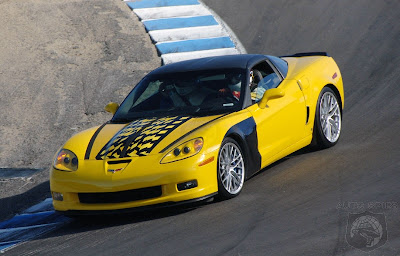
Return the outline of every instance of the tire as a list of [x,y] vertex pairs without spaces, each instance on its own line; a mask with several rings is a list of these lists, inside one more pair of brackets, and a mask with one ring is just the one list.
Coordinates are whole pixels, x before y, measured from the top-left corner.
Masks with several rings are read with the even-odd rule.
[[224,139],[221,145],[220,150],[218,156],[217,177],[218,181],[218,198],[222,200],[229,199],[234,197],[238,195],[242,190],[245,178],[245,160],[243,152],[241,148],[237,142],[230,137]]
[[332,89],[328,87],[324,87],[319,96],[316,108],[314,128],[313,135],[313,143],[311,143],[321,149],[328,148],[334,146],[338,141],[340,136],[342,123],[342,116],[341,107],[338,100],[337,96]]

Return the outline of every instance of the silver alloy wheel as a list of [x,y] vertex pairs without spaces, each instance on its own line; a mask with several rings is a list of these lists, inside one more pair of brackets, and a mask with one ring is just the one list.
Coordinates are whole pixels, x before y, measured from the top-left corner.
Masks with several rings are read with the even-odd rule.
[[340,107],[336,98],[334,94],[328,91],[323,94],[321,98],[320,105],[320,123],[323,133],[325,137],[329,142],[334,143],[339,139],[341,128],[341,114]]
[[226,191],[233,195],[238,194],[241,190],[243,186],[244,180],[244,160],[240,150],[237,145],[231,142],[227,142],[229,143],[224,144],[220,151],[219,158],[219,166],[218,170],[220,175],[220,180]]

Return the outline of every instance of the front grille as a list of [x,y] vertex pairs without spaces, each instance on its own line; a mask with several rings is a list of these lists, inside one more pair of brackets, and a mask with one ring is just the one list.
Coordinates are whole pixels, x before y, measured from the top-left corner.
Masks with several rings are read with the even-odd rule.
[[118,203],[129,202],[147,199],[155,198],[161,196],[162,194],[161,186],[154,186],[156,187],[151,187],[131,190],[115,192],[97,193],[78,193],[78,196],[81,203],[91,204],[114,203]]

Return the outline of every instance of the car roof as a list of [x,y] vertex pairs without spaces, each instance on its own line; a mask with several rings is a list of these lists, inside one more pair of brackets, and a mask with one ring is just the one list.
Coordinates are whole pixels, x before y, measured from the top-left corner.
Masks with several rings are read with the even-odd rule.
[[246,69],[253,66],[258,63],[268,58],[264,55],[258,54],[238,54],[236,55],[232,55],[218,56],[195,59],[174,63],[159,67],[150,73],[149,75],[156,75],[172,73],[178,72],[199,71],[203,70],[224,69]]

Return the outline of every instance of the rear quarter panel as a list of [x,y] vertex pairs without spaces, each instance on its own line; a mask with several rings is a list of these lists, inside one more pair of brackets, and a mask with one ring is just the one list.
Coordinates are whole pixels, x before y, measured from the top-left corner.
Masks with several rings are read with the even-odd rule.
[[306,130],[308,135],[312,133],[316,109],[318,98],[322,89],[326,86],[328,86],[334,90],[339,96],[341,106],[342,110],[344,106],[344,93],[342,76],[339,68],[332,57],[320,56],[314,56],[310,57],[296,57],[298,58],[291,57],[283,58],[288,62],[289,70],[286,79],[291,79],[296,80],[304,95],[306,104],[310,109],[310,115]]

